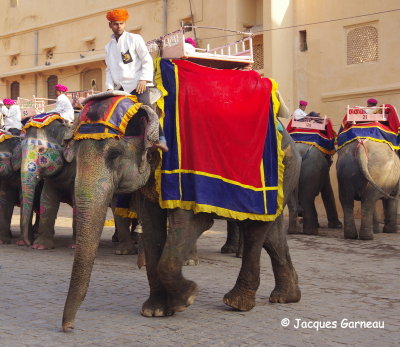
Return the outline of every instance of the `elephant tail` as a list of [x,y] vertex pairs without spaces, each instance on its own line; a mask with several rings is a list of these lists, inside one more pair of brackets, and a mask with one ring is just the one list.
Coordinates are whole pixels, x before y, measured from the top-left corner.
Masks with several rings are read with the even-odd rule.
[[[365,141],[360,139],[358,143],[354,153],[357,160],[362,173],[366,180],[377,190],[386,198],[399,200],[398,195],[397,193],[396,196],[391,195],[383,190],[382,187],[378,186],[374,181],[368,169],[368,151],[365,145]],[[364,149],[365,150],[359,150],[361,144]]]

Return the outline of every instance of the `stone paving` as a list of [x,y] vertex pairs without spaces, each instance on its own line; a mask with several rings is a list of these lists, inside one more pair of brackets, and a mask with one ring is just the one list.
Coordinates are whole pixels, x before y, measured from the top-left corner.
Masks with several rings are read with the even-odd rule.
[[[184,267],[185,276],[196,281],[200,289],[197,300],[185,311],[168,318],[146,318],[139,315],[141,305],[148,295],[148,286],[144,267],[140,271],[136,265],[136,256],[114,256],[115,245],[110,241],[114,228],[105,228],[87,296],[77,315],[74,332],[66,334],[60,330],[63,307],[66,298],[74,252],[65,246],[71,241],[70,212],[66,208],[57,221],[55,250],[40,251],[14,245],[0,246],[0,346],[254,346],[398,346],[400,339],[400,287],[399,274],[400,234],[377,234],[374,241],[358,241],[344,240],[341,231],[322,228],[319,236],[290,235],[289,242],[292,258],[299,276],[303,299],[297,304],[268,304],[268,296],[274,285],[270,262],[267,254],[263,251],[261,284],[257,294],[257,306],[249,312],[236,312],[223,305],[222,297],[234,285],[241,259],[218,252],[225,240],[225,222],[219,221],[199,239],[198,247],[201,264],[195,267]],[[353,327],[356,321],[376,325],[370,328]],[[18,229],[18,209],[13,218],[13,231]]]

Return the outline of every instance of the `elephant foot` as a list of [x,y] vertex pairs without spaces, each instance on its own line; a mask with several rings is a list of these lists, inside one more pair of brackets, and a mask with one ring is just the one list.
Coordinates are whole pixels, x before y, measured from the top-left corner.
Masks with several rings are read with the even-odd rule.
[[243,256],[243,251],[237,251],[235,255],[236,258],[240,258],[240,260]]
[[19,246],[26,246],[27,245],[25,241],[23,240],[19,240],[15,243]]
[[304,228],[303,226],[303,234],[308,235],[318,235],[318,227],[314,228]]
[[63,322],[62,327],[63,332],[68,333],[66,332],[71,332],[74,328],[74,323],[72,322]]
[[183,285],[179,285],[179,290],[173,290],[173,293],[168,296],[168,305],[170,309],[174,312],[182,312],[194,302],[197,296],[198,292],[197,284],[195,282],[187,280],[183,280]]
[[385,225],[383,228],[383,233],[397,233],[397,229],[396,225],[395,227],[389,227]]
[[224,295],[223,302],[227,305],[237,310],[242,311],[248,311],[255,307],[255,298],[256,290],[239,290],[236,286],[230,291]]
[[32,249],[43,250],[47,250],[52,249],[54,248],[54,244],[53,246],[48,246],[44,244],[36,243],[35,243],[31,246]]
[[199,258],[197,257],[192,257],[188,259],[182,264],[185,266],[197,266],[199,263]]
[[343,226],[342,222],[338,220],[336,221],[328,221],[328,228],[335,229],[341,229]]
[[170,316],[174,314],[174,312],[168,309],[167,301],[166,299],[166,295],[150,295],[150,297],[143,303],[141,311],[141,315],[145,316],[146,317],[163,317]]
[[368,233],[366,234],[360,233],[359,238],[361,240],[373,240],[374,238],[373,233]]
[[115,254],[118,255],[134,255],[138,254],[138,247],[137,245],[125,246],[122,245],[115,250]]
[[41,250],[53,249],[54,247],[54,241],[53,237],[49,237],[39,236],[34,242],[31,248]]
[[238,244],[233,244],[225,243],[221,248],[221,253],[225,254],[230,253],[236,253],[238,249]]
[[297,283],[290,283],[292,284],[284,285],[277,285],[271,293],[269,299],[270,303],[292,303],[300,301],[301,297],[301,292],[299,287]]

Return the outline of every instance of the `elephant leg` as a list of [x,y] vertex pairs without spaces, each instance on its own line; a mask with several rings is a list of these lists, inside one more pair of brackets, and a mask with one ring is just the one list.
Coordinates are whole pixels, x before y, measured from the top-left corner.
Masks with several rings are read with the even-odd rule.
[[374,207],[373,218],[373,232],[374,234],[379,233],[381,232],[380,225],[379,226],[379,221],[378,212],[376,206]]
[[14,204],[18,201],[18,193],[14,191],[10,190],[4,190],[0,192],[0,244],[7,244],[11,243],[12,236],[11,231],[11,221],[14,208]]
[[311,196],[305,197],[304,194],[300,194],[300,204],[303,209],[303,233],[309,235],[318,235],[318,230],[319,226],[318,221],[318,217],[314,202],[315,196]]
[[169,211],[168,219],[169,221],[169,230],[166,242],[158,267],[158,272],[162,283],[166,289],[168,294],[168,307],[173,312],[180,312],[193,303],[197,295],[197,286],[195,282],[185,279],[182,273],[182,266],[188,255],[195,245],[198,238],[204,231],[209,229],[213,223],[211,215],[203,213],[196,214],[191,211],[177,209]]
[[292,263],[287,242],[287,238],[283,230],[283,218],[281,215],[275,222],[267,233],[264,244],[264,248],[270,256],[275,279],[275,288],[271,293],[269,299],[270,303],[285,303],[298,302],[301,297],[301,292],[298,283],[298,276]]
[[333,191],[330,180],[329,171],[328,174],[321,190],[321,195],[325,209],[328,221],[328,228],[340,229],[343,226],[340,220],[339,221],[336,205]]
[[372,240],[373,238],[373,221],[374,209],[376,201],[372,202],[363,200],[361,203],[361,224],[359,234],[359,239],[362,240]]
[[239,241],[239,229],[236,222],[231,221],[227,221],[227,239],[225,243],[222,247],[221,249],[221,253],[235,253],[238,251]]
[[137,254],[138,250],[137,245],[134,241],[132,237],[130,228],[131,224],[131,219],[122,217],[117,215],[114,215],[115,224],[118,235],[118,239],[119,243],[117,248],[114,254],[120,255]]
[[298,200],[298,188],[296,188],[290,196],[289,196],[287,204],[289,212],[289,223],[287,233],[290,234],[297,234],[301,232],[301,228],[300,225],[298,218],[298,211],[299,207]]
[[137,204],[139,217],[143,224],[142,243],[144,249],[147,275],[150,288],[150,294],[148,299],[142,304],[141,315],[148,317],[153,317],[167,316],[173,314],[168,308],[167,301],[167,292],[163,284],[161,283],[157,267],[164,247],[167,233],[166,229],[167,219],[167,212],[159,207],[158,203],[154,203],[138,194]]
[[59,192],[56,191],[52,186],[48,184],[44,184],[43,189],[41,194],[40,207],[40,217],[38,237],[35,240],[32,246],[32,248],[41,250],[54,248],[54,238],[55,230],[54,232],[55,223],[60,204]]
[[383,232],[386,233],[396,233],[397,231],[397,218],[398,200],[392,199],[383,199],[384,213],[385,218],[384,221],[384,225]]
[[[342,203],[344,225],[343,229],[344,233],[344,238],[349,239],[358,239],[358,235],[357,230],[355,223],[354,216],[354,200],[347,200],[343,201],[341,198],[341,205]],[[346,189],[342,187],[341,189]]]
[[240,230],[243,235],[244,248],[243,250],[242,265],[235,286],[224,296],[223,300],[226,305],[241,311],[247,311],[252,309],[255,305],[255,295],[260,283],[260,257],[266,232],[269,226],[266,222],[247,221],[245,222],[240,222]]

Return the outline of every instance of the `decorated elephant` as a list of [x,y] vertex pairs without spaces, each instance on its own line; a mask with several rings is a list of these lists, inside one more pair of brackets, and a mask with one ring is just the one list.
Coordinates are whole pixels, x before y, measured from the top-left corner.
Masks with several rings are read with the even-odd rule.
[[[22,144],[21,182],[22,190],[21,219],[21,230],[23,239],[19,241],[20,246],[24,244],[29,245],[33,243],[32,248],[37,249],[49,249],[54,248],[54,227],[60,203],[65,202],[73,206],[73,191],[75,175],[75,161],[67,162],[63,156],[63,149],[62,145],[66,133],[69,128],[64,122],[60,115],[51,113],[36,116],[29,122],[24,127],[26,134]],[[33,242],[33,236],[29,232],[29,217],[32,213],[33,199],[37,184],[40,179],[44,179],[44,183],[40,201],[40,219],[38,236]],[[75,227],[75,222],[73,222],[73,230]]]
[[10,244],[12,236],[10,226],[14,207],[20,203],[21,184],[20,183],[20,174],[21,156],[20,137],[14,136],[10,134],[0,131],[0,211],[0,244]]
[[[361,141],[362,145],[357,141],[353,141],[342,147],[338,153],[338,158],[336,167],[339,186],[339,196],[344,215],[344,237],[350,239],[373,240],[374,215],[375,207],[377,200],[382,199],[384,208],[384,225],[383,232],[389,233],[393,233],[397,231],[397,212],[400,176],[400,161],[398,155],[388,144],[372,141]],[[354,200],[361,201],[361,225],[358,233],[354,218]]]
[[[386,105],[387,120],[383,123],[374,121],[358,123],[348,122],[345,117],[338,138],[338,159],[336,164],[339,187],[339,196],[344,215],[344,237],[350,239],[373,240],[373,229],[377,227],[377,223],[374,223],[375,207],[377,201],[382,199],[384,208],[384,225],[383,232],[392,233],[397,232],[397,209],[399,196],[400,170],[400,159],[395,149],[399,149],[397,134],[400,124],[395,108],[391,105]],[[361,226],[358,233],[355,223],[353,212],[355,200],[361,201]]]
[[[135,206],[143,231],[143,238],[146,260],[146,268],[150,289],[150,296],[143,305],[141,313],[145,316],[167,316],[183,310],[193,302],[197,294],[197,285],[192,281],[185,279],[182,274],[182,265],[201,234],[212,226],[214,214],[182,208],[160,208],[159,193],[163,196],[170,185],[163,186],[154,176],[169,174],[168,170],[156,171],[156,175],[150,174],[158,164],[156,155],[149,156],[150,164],[146,159],[149,153],[145,139],[158,139],[149,129],[158,129],[152,120],[158,118],[148,106],[141,106],[147,114],[136,115],[129,121],[122,138],[113,137],[102,132],[97,137],[89,127],[96,121],[102,124],[112,116],[95,116],[94,103],[86,105],[81,117],[81,123],[74,145],[77,163],[77,172],[75,184],[75,195],[77,207],[77,243],[69,290],[64,309],[62,329],[67,331],[73,328],[76,313],[87,292],[94,260],[99,243],[107,207],[114,194],[133,192],[139,189]],[[270,302],[297,302],[301,296],[296,272],[291,262],[285,233],[282,226],[282,211],[286,198],[297,185],[300,168],[300,158],[289,135],[284,130],[282,143],[275,141],[275,153],[280,156],[280,164],[273,168],[279,171],[279,175],[270,178],[272,186],[278,177],[282,188],[274,187],[253,190],[243,186],[247,194],[262,204],[264,213],[271,209],[270,214],[256,214],[237,212],[236,216],[251,215],[259,221],[239,217],[237,221],[244,238],[244,247],[241,271],[234,287],[223,299],[226,304],[236,309],[245,311],[255,307],[255,296],[260,280],[260,255],[263,247],[270,255],[275,277],[275,287],[269,298]],[[265,136],[267,130],[276,135],[273,113],[269,118],[260,117],[262,128],[258,131]],[[263,152],[264,141],[258,146],[261,150],[258,161],[274,152]],[[173,157],[176,146],[168,141],[169,151]],[[169,124],[163,123],[166,135],[170,134]],[[110,105],[101,105],[97,109],[111,109]],[[260,178],[260,163],[254,167]],[[273,198],[278,198],[279,204],[275,206]],[[252,121],[248,119],[250,128],[254,130]],[[266,202],[266,193],[273,199]],[[170,100],[175,100],[174,95],[170,93]],[[251,142],[243,141],[248,146],[252,146]],[[251,173],[247,179],[254,179]],[[167,235],[167,220],[169,225],[169,230]],[[241,168],[241,172],[248,173]]]
[[[10,227],[13,211],[15,206],[20,205],[21,193],[21,181],[20,177],[21,155],[21,138],[4,132],[0,131],[0,208],[0,244],[10,244],[12,236]],[[39,220],[38,214],[39,210],[40,193],[42,188],[42,183],[41,181],[34,199],[34,210],[37,211],[35,225],[32,227],[32,215],[30,219],[29,226],[31,233],[38,228]]]
[[289,222],[288,233],[297,233],[300,228],[297,218],[300,211],[303,218],[303,234],[317,235],[319,226],[317,212],[315,206],[315,198],[321,193],[327,216],[329,228],[341,228],[343,224],[339,221],[333,191],[331,185],[329,172],[332,161],[332,157],[335,153],[335,146],[336,134],[333,129],[332,123],[328,118],[318,120],[323,124],[318,123],[300,122],[291,120],[287,127],[288,132],[296,143],[295,145],[302,158],[302,163],[299,181],[298,188],[288,201],[289,213]]
[[309,144],[297,143],[295,145],[302,159],[302,163],[301,170],[297,192],[298,196],[298,201],[296,197],[288,203],[289,209],[289,226],[288,233],[296,233],[298,228],[296,220],[300,209],[303,219],[303,233],[310,235],[317,235],[319,226],[318,219],[318,215],[315,206],[315,199],[320,193],[325,207],[329,228],[341,228],[342,224],[338,218],[335,200],[330,180],[329,170],[331,165],[331,156],[324,153],[314,146]]

